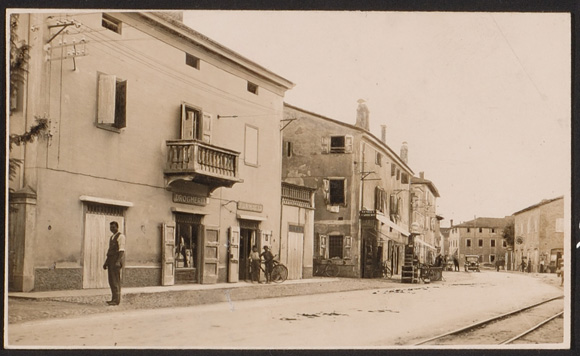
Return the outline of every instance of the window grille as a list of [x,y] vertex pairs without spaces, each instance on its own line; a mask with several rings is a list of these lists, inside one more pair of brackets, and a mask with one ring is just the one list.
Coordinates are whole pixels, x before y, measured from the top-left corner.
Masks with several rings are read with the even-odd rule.
[[335,235],[333,236],[329,236],[329,258],[343,258],[343,241],[344,239],[342,235]]
[[114,216],[123,216],[124,214],[125,207],[123,207],[112,205],[93,203],[87,203],[87,213],[94,214]]

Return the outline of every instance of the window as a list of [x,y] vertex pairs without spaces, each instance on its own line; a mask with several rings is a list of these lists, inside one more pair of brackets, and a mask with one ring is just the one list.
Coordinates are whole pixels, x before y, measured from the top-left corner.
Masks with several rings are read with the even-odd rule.
[[490,242],[490,246],[492,247],[496,247],[496,243],[495,239],[491,239]]
[[107,14],[102,13],[102,26],[110,30],[119,34],[121,34],[121,21]]
[[396,180],[399,180],[400,178],[400,171],[397,167],[396,174]]
[[393,164],[391,166],[391,176],[395,176],[396,174],[396,166],[397,165]]
[[247,91],[257,95],[258,93],[258,85],[250,82],[248,80],[247,85]]
[[289,141],[285,141],[284,146],[284,154],[288,157],[292,157],[293,153],[293,143]]
[[345,137],[343,136],[332,136],[330,141],[331,145],[330,152],[333,153],[344,153],[345,149]]
[[483,232],[483,228],[480,227],[479,229],[479,233],[482,233]]
[[495,261],[495,256],[494,254],[490,254],[489,258],[489,262],[492,263],[496,262]]
[[381,153],[377,152],[376,151],[375,161],[376,165],[381,166],[382,166],[382,157]]
[[181,139],[185,140],[200,139],[202,138],[201,115],[200,110],[184,104],[182,106],[181,129]]
[[332,235],[330,236],[329,237],[329,258],[343,258],[343,245],[344,239],[343,235]]
[[467,228],[467,233],[471,232],[470,231],[470,228]]
[[379,212],[385,213],[385,208],[387,204],[386,195],[386,191],[382,188],[377,186],[375,189],[375,210]]
[[491,228],[491,233],[495,233],[495,228]]
[[245,155],[244,160],[247,165],[251,165],[256,166],[258,165],[258,128],[246,124],[245,131]]
[[345,194],[345,179],[329,179],[329,205],[338,205],[346,203]]
[[404,184],[408,184],[409,182],[408,178],[408,174],[403,172],[401,174],[401,183]]
[[466,239],[466,247],[471,247],[471,239]]
[[502,240],[502,245],[504,248],[507,247],[507,241],[506,240]]
[[186,65],[190,66],[196,69],[199,69],[199,65],[200,61],[199,58],[196,57],[188,53],[186,53]]
[[116,76],[104,74],[100,73],[98,81],[98,93],[97,118],[98,126],[102,128],[109,128],[118,129],[126,127],[126,107],[127,81],[116,78]]
[[479,239],[478,242],[478,247],[483,247],[483,239]]
[[352,153],[353,141],[353,135],[332,135],[330,136],[322,136],[322,153]]

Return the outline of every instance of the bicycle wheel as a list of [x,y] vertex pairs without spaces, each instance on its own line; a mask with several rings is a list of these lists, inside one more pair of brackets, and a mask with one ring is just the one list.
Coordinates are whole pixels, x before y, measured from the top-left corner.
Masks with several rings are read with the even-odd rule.
[[288,276],[288,272],[287,268],[283,265],[278,264],[280,265],[277,265],[273,268],[271,276],[271,280],[276,283],[280,283],[284,282],[287,278]]
[[334,277],[338,276],[339,272],[339,270],[338,266],[331,263],[327,265],[325,271],[326,276],[330,277]]

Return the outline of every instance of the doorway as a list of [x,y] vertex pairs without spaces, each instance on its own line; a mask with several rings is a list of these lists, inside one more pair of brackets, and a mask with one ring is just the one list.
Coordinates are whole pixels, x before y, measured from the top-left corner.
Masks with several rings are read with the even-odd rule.
[[250,220],[240,220],[240,231],[239,254],[239,280],[251,280],[249,255],[253,246],[256,246],[261,253],[261,246],[258,245],[258,240],[257,238],[259,230],[259,222]]
[[193,214],[176,213],[175,216],[176,225],[175,244],[175,284],[197,283],[199,280],[199,255],[200,249],[199,249],[202,225],[201,222],[202,216]]

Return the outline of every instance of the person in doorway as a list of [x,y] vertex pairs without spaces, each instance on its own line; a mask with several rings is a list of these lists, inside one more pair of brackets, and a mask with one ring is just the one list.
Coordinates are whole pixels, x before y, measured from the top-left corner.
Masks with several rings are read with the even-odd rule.
[[259,282],[261,258],[257,248],[258,247],[254,246],[252,247],[252,251],[250,254],[249,259],[251,263],[251,275],[252,283],[257,283]]
[[183,259],[183,266],[185,267],[189,267],[188,264],[188,260],[186,254],[186,248],[185,241],[183,236],[180,237],[180,242],[178,247],[179,255],[181,255]]
[[266,283],[270,284],[271,280],[271,275],[273,267],[274,261],[274,257],[270,250],[268,246],[263,246],[264,252],[259,256],[264,258],[265,266]]
[[112,296],[111,300],[106,302],[109,305],[119,305],[121,300],[121,271],[124,266],[125,260],[125,236],[119,232],[119,227],[118,222],[114,221],[110,223],[110,230],[113,234],[109,240],[109,246],[106,260],[103,266],[103,269],[108,270],[108,279],[111,290]]

